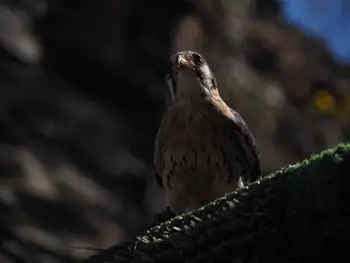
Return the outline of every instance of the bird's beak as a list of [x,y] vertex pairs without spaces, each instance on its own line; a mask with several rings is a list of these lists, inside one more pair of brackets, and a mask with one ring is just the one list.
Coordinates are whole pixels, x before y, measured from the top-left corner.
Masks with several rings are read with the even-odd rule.
[[177,67],[179,68],[184,67],[189,68],[193,68],[194,66],[192,61],[188,61],[183,55],[179,55],[177,59]]

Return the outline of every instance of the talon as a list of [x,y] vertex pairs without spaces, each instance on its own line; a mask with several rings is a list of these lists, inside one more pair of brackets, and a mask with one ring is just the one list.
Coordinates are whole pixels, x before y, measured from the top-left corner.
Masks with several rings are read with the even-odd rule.
[[173,213],[169,206],[165,206],[163,210],[164,215],[166,213],[176,214],[174,212]]
[[169,206],[165,206],[167,207],[164,207],[163,212],[161,214],[157,214],[157,218],[162,221],[166,221],[169,220],[175,216],[177,215],[171,210]]

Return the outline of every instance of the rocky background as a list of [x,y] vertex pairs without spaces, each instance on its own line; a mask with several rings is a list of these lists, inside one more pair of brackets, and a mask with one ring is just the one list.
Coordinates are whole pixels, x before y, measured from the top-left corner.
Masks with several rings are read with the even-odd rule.
[[162,209],[162,193],[153,180],[152,162],[154,137],[161,117],[165,110],[166,88],[163,79],[165,65],[170,54],[182,49],[195,49],[205,56],[217,77],[222,95],[228,103],[243,115],[255,135],[261,151],[265,174],[349,138],[350,95],[349,91],[350,67],[335,60],[321,39],[312,38],[282,19],[280,4],[272,0],[231,1],[204,0],[200,1],[122,0],[79,1],[63,0],[3,0],[0,5],[0,262],[5,263],[57,263],[77,262],[95,252],[81,247],[105,248],[132,238],[143,230],[152,220],[153,214]]

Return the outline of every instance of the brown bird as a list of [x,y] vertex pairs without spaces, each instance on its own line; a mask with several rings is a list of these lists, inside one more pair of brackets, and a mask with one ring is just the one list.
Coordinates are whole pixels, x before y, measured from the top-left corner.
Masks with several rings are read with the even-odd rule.
[[157,180],[165,190],[166,205],[176,214],[194,210],[225,194],[245,185],[249,182],[257,180],[261,175],[261,168],[258,151],[252,133],[245,122],[238,113],[229,107],[220,96],[215,78],[207,63],[200,54],[190,51],[181,51],[170,57],[169,69],[166,78],[172,103],[161,122],[155,142],[155,149],[154,162]]

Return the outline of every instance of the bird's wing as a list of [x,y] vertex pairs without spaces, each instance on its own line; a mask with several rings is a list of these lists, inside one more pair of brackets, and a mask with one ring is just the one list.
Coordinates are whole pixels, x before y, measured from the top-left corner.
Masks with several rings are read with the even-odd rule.
[[158,133],[155,140],[154,149],[154,166],[155,178],[157,182],[160,187],[163,187],[162,172],[164,168],[164,162],[162,156],[162,140],[160,136],[159,135],[159,131]]
[[238,113],[232,109],[230,109],[232,116],[230,119],[232,119],[231,124],[231,129],[237,131],[233,139],[237,150],[241,152],[242,160],[244,162],[250,167],[251,167],[247,175],[247,178],[241,178],[247,182],[252,182],[258,180],[261,176],[261,165],[259,156],[259,152],[254,138],[252,134],[250,129],[239,113]]

